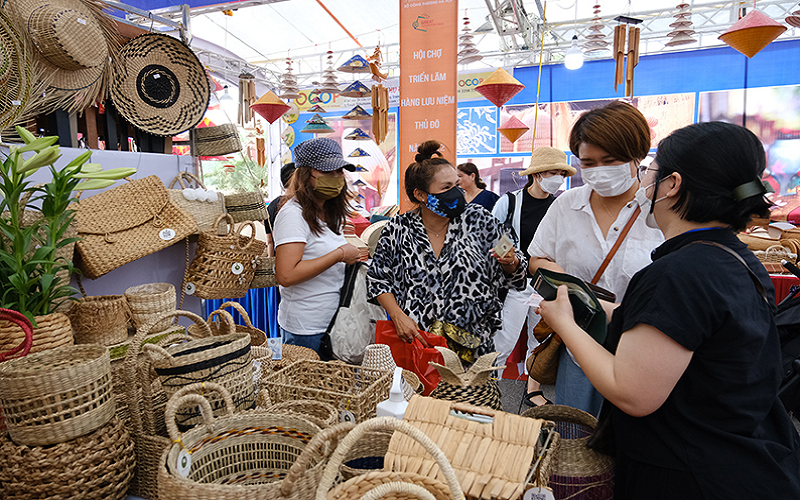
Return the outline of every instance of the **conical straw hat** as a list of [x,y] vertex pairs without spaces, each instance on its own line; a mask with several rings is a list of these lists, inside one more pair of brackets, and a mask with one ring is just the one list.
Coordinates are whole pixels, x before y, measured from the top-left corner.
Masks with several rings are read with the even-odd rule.
[[363,57],[359,55],[355,55],[338,68],[338,71],[352,73],[369,73],[370,71],[369,64]]
[[509,120],[505,122],[502,126],[496,129],[512,143],[519,139],[528,129],[530,128],[526,125],[513,115]]
[[0,8],[0,75],[3,79],[0,83],[0,130],[13,124],[25,111],[30,101],[33,74],[28,57],[24,49],[23,40],[20,33],[16,29],[4,11]]
[[498,107],[502,106],[525,87],[524,85],[512,77],[508,72],[501,68],[499,68],[474,89]]
[[753,57],[781,34],[786,31],[787,28],[764,14],[756,10],[751,10],[748,14],[738,21],[722,34],[718,38],[736,50],[748,57]]

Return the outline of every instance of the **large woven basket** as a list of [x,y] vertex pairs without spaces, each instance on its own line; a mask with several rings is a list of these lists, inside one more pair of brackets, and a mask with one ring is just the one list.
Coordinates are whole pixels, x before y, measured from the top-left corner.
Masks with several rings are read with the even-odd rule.
[[0,364],[0,405],[3,409],[9,433],[15,443],[36,446],[60,443],[89,433],[106,424],[114,414],[115,402],[112,391],[109,355],[107,348],[95,345],[65,346],[13,360]]
[[156,377],[152,379],[152,369],[149,356],[143,353],[143,344],[157,331],[154,326],[166,320],[169,324],[178,317],[187,317],[200,327],[203,337],[210,337],[211,333],[205,321],[194,313],[177,310],[153,317],[150,323],[141,326],[127,347],[123,364],[122,386],[124,390],[131,432],[136,446],[137,468],[130,487],[130,494],[153,500],[159,500],[157,478],[160,456],[170,444],[164,419],[164,409],[167,398]]
[[[236,410],[241,411],[252,409],[255,405],[255,393],[249,335],[242,333],[231,334],[198,339],[172,346],[165,349],[155,344],[147,344],[142,347],[151,357],[153,367],[166,394],[170,398],[182,388],[192,384],[214,382],[222,385],[232,394]],[[197,407],[180,408],[177,417],[179,425],[184,426],[198,425],[204,421]],[[220,397],[211,397],[211,404],[218,416],[226,410]]]
[[322,429],[330,427],[336,424],[339,420],[339,412],[331,405],[322,401],[310,400],[299,400],[295,401],[286,401],[269,406],[266,410],[267,412],[284,414],[297,415],[317,425]]
[[297,361],[305,360],[318,361],[320,360],[318,353],[311,349],[305,347],[289,344],[283,344],[281,347],[281,359],[263,363],[264,376],[268,376],[273,372],[281,370]]
[[[379,417],[361,423],[340,442],[324,470],[315,496],[316,500],[360,500],[368,491],[385,483],[400,482],[412,483],[428,491],[438,500],[463,500],[464,494],[455,473],[444,453],[428,436],[418,429],[403,421],[392,417]],[[425,452],[425,457],[431,456],[438,469],[439,475],[445,477],[444,481],[417,473],[396,471],[388,467],[384,471],[367,473],[353,477],[342,483],[334,486],[342,463],[352,447],[366,434],[382,430],[393,431],[398,434],[402,433],[407,440],[417,442]],[[409,498],[401,496],[388,498]]]
[[332,405],[339,411],[342,420],[360,422],[376,416],[376,405],[386,399],[391,386],[392,376],[390,372],[377,371],[338,362],[329,362],[302,360],[298,361],[283,369],[265,376],[262,380],[262,386],[269,391],[270,400],[274,403],[280,403],[286,401],[307,399],[323,401]]
[[[59,347],[74,344],[73,331],[69,319],[65,314],[56,312],[48,315],[35,317],[37,327],[33,329],[33,341],[30,353],[36,353]],[[20,344],[25,338],[25,333],[21,327],[9,321],[0,320],[0,351],[5,351]]]
[[235,222],[258,221],[263,221],[268,218],[268,214],[262,193],[259,191],[243,191],[225,195],[225,204],[228,215],[229,213]]
[[587,447],[587,443],[598,421],[591,415],[575,408],[558,405],[543,405],[524,411],[522,416],[553,421],[561,439],[555,467],[549,479],[549,485],[556,498],[569,498],[599,500],[614,499],[614,459]]
[[[196,252],[186,272],[184,290],[187,294],[194,295],[202,299],[213,299],[236,298],[245,296],[248,290],[256,269],[260,262],[260,257],[266,249],[266,243],[255,238],[255,227],[252,222],[248,222],[235,231],[233,225],[233,220],[229,214],[217,218],[211,230],[200,233]],[[217,228],[224,218],[228,223],[228,231],[223,235],[218,235]],[[252,230],[251,236],[247,237],[242,235],[242,230],[249,226]]]
[[[168,187],[169,196],[172,201],[184,209],[193,216],[197,224],[199,232],[210,230],[216,218],[225,213],[225,206],[224,197],[218,193],[216,201],[207,201],[191,200],[184,196],[183,189],[189,188],[192,181],[200,188],[206,189],[205,185],[196,177],[189,172],[181,171],[171,182]],[[176,182],[180,185],[181,189],[172,189]]]
[[216,126],[195,128],[194,133],[195,149],[193,153],[196,156],[222,156],[241,151],[242,147],[239,136],[239,132],[234,124],[224,124]]
[[134,443],[124,422],[114,416],[107,424],[88,434],[56,445],[40,447],[30,447],[13,443],[8,437],[0,436],[0,498],[11,500],[55,499],[60,500],[121,500],[126,498],[128,487],[134,473],[135,461]]
[[386,430],[379,430],[364,434],[353,446],[344,457],[343,462],[340,468],[340,474],[344,480],[360,475],[383,470],[385,459],[393,433],[392,431]]
[[172,322],[173,316],[167,314],[176,311],[176,294],[175,287],[168,283],[150,283],[129,287],[125,292],[125,296],[128,302],[134,326],[140,328],[151,321],[155,317],[164,317],[161,321],[153,326],[154,332],[158,332],[166,330]]
[[73,330],[76,344],[96,344],[109,346],[123,342],[128,338],[128,324],[130,313],[127,301],[123,295],[87,296],[74,303],[68,313]]
[[[250,318],[245,308],[237,302],[228,301],[220,305],[218,310],[224,310],[228,308],[232,308],[236,310],[245,324],[243,325],[234,324],[234,331],[240,333],[246,333],[250,335],[251,342],[251,346],[256,347],[265,346],[267,343],[267,336],[265,332],[253,326]],[[220,335],[221,323],[217,322],[209,323],[213,335]]]
[[[0,308],[0,319],[10,322],[19,326],[23,331],[25,336],[21,343],[6,350],[0,352],[0,362],[20,357],[26,356],[29,352],[32,346],[33,340],[33,330],[30,321],[23,315],[16,311]],[[6,430],[2,408],[0,403],[0,434],[5,434]]]
[[[280,499],[307,500],[312,498],[322,472],[329,442],[352,428],[352,424],[343,424],[321,431],[318,426],[298,416],[255,411],[234,414],[230,397],[219,384],[195,385],[184,388],[172,398],[168,404],[166,417],[173,445],[164,453],[159,466],[159,497],[172,500],[229,500],[255,500]],[[204,423],[182,435],[173,421],[177,409],[188,404],[203,407]],[[198,393],[209,390],[222,391],[227,411],[222,417],[212,417],[210,402]]]

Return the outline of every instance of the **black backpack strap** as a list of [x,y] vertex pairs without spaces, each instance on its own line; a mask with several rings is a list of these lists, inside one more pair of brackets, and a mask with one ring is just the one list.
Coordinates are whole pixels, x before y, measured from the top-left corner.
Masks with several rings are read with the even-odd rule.
[[770,303],[765,289],[762,282],[742,257],[736,252],[727,246],[720,243],[704,240],[694,242],[691,244],[702,244],[719,248],[727,252],[740,262],[747,270],[755,286],[756,290],[765,302]]

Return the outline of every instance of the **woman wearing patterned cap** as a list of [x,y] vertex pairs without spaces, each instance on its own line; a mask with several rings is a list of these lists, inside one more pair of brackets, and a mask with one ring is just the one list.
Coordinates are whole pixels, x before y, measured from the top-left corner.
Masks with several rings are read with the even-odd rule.
[[278,323],[281,328],[284,343],[298,345],[318,351],[322,337],[339,304],[339,295],[344,279],[344,265],[367,260],[367,253],[346,242],[342,230],[346,215],[349,196],[346,186],[343,170],[355,171],[355,167],[344,160],[339,144],[328,138],[315,138],[297,145],[294,152],[296,169],[275,222],[273,234],[276,250],[275,273],[280,286],[281,300],[278,312]]

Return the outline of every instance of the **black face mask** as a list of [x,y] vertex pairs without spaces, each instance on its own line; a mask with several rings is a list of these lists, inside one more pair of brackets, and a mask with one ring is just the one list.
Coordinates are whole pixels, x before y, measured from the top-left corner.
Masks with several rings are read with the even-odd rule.
[[426,206],[437,215],[450,219],[457,217],[464,212],[466,205],[463,191],[457,186],[456,186],[444,192],[435,194],[428,194]]

